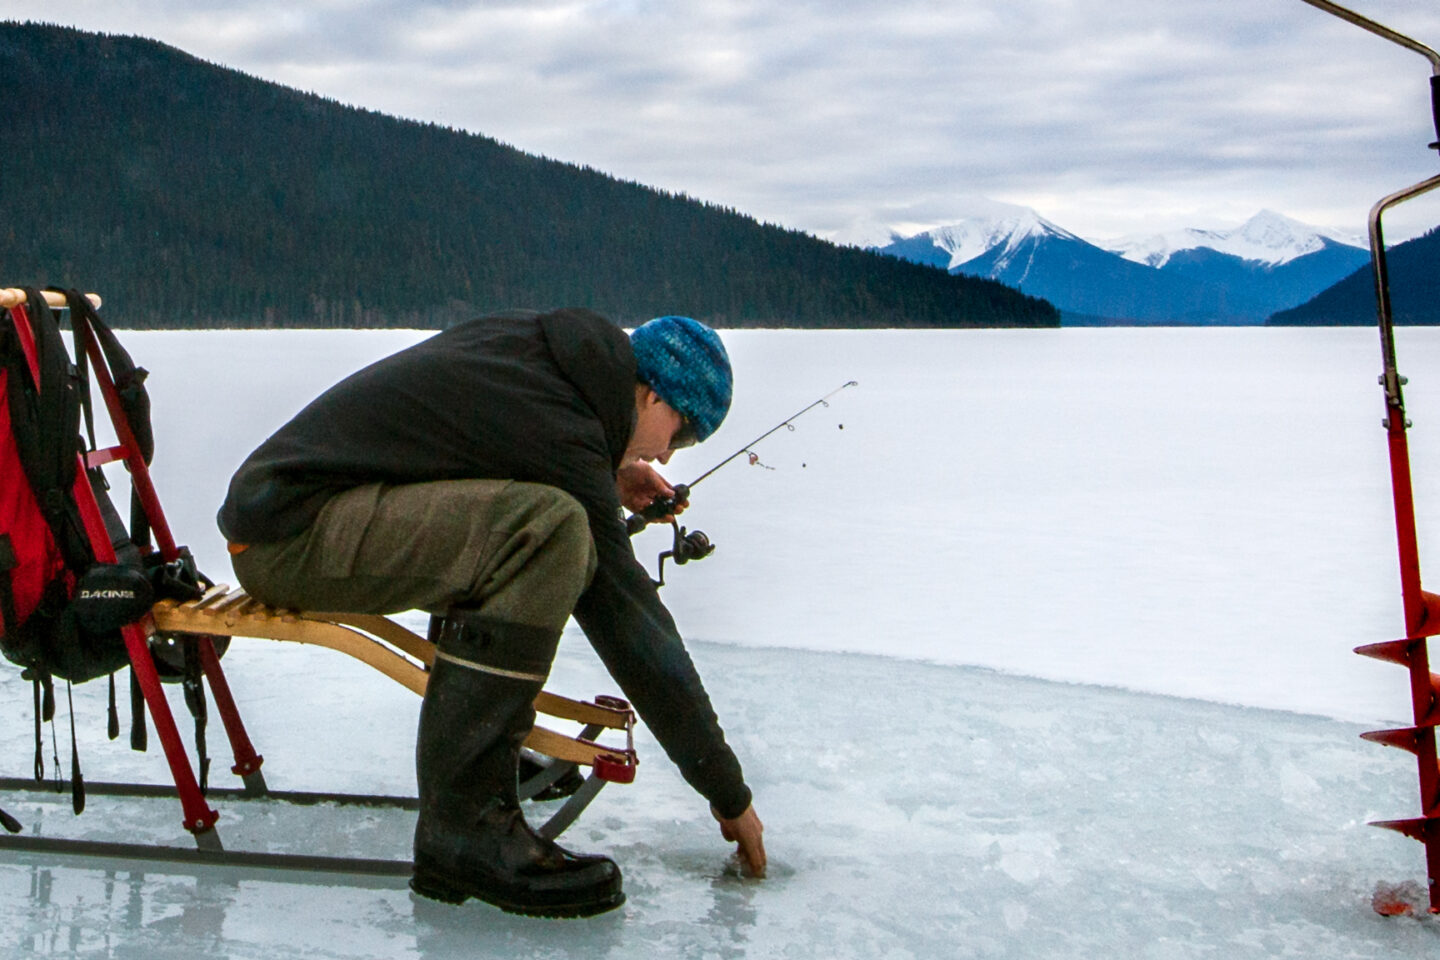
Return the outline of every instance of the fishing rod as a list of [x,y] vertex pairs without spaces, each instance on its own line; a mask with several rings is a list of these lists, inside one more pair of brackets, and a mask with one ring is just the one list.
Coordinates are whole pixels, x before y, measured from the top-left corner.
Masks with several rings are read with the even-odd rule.
[[786,418],[703,473],[689,484],[677,484],[671,497],[658,497],[642,510],[626,518],[627,533],[632,537],[652,522],[669,516],[674,535],[672,548],[659,554],[659,577],[654,582],[657,587],[664,586],[664,564],[666,559],[672,559],[679,565],[704,558],[714,551],[715,547],[706,534],[699,530],[689,531],[678,523],[673,514],[679,505],[687,500],[692,488],[742,454],[749,453],[752,463],[758,463],[758,458],[750,449],[782,428],[795,429],[792,422],[818,406],[829,406],[829,399],[848,387],[859,385],[857,381],[851,380]]
[[645,528],[648,524],[673,514],[676,507],[687,500],[691,489],[741,455],[751,452],[751,448],[783,428],[795,429],[793,422],[814,408],[820,406],[829,406],[829,400],[845,389],[858,385],[858,381],[851,380],[781,421],[703,473],[688,484],[675,485],[673,496],[656,498],[653,502],[642,510],[627,517],[626,522],[627,533],[632,536]]

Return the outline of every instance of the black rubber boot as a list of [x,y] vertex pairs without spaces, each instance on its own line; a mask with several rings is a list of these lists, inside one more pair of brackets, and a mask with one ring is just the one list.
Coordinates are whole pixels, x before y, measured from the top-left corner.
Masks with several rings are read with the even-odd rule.
[[524,819],[516,792],[519,748],[534,723],[533,701],[543,685],[559,636],[551,631],[485,619],[472,610],[454,609],[446,616],[422,709],[417,740],[417,774],[420,804],[411,889],[422,896],[457,904],[472,896],[510,912],[549,917],[582,917],[612,909],[624,903],[620,871],[613,861],[601,856],[576,856],[533,832]]

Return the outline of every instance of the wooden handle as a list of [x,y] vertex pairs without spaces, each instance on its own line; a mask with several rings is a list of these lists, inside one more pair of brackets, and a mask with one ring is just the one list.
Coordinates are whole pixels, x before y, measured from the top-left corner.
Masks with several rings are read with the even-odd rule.
[[[24,290],[17,288],[0,288],[0,308],[11,308],[25,303],[27,298]],[[68,305],[64,294],[45,290],[44,296],[47,303],[52,307],[62,308]],[[89,293],[85,295],[97,309],[101,306],[102,300],[97,294]]]

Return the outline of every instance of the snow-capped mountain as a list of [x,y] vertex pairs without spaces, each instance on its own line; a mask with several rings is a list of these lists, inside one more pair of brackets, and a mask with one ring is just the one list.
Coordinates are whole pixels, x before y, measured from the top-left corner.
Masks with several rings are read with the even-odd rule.
[[877,249],[897,240],[903,239],[904,233],[895,229],[883,220],[868,216],[855,219],[843,228],[832,232],[821,234],[822,238],[837,245],[867,249]]
[[966,203],[967,216],[954,223],[873,247],[880,252],[964,274],[991,278],[1051,301],[1068,315],[1068,323],[1260,323],[1273,312],[1305,301],[1363,264],[1369,253],[1349,236],[1313,227],[1266,210],[1232,230],[1182,230],[1156,236],[1104,243],[1089,242],[1025,207],[982,200]]
[[952,270],[999,247],[1005,248],[995,257],[997,269],[1005,269],[1028,240],[1051,238],[1083,242],[1079,237],[1041,217],[1035,210],[1026,207],[981,199],[967,202],[969,217],[954,224],[934,229],[923,234],[933,245],[949,254],[947,269]]
[[1365,247],[1367,241],[1358,234],[1311,226],[1269,210],[1263,210],[1243,224],[1231,229],[1210,229],[1186,228],[1157,234],[1129,236],[1094,242],[1099,246],[1134,262],[1158,268],[1163,267],[1174,254],[1182,251],[1203,248],[1273,266],[1280,265],[1325,248],[1327,240],[1344,246]]

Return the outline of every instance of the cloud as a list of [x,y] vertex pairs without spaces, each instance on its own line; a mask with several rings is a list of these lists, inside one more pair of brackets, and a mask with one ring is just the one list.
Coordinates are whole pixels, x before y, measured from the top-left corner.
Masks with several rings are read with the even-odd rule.
[[[479,132],[532,151],[737,208],[768,221],[827,234],[860,219],[926,225],[945,223],[968,194],[1027,204],[1081,234],[1102,235],[1246,217],[1265,206],[1320,224],[1355,228],[1375,198],[1434,170],[1425,61],[1296,0],[1155,3],[1151,0],[975,0],[960,5],[921,0],[772,3],[759,0],[484,2],[182,2],[178,0],[21,0],[8,15],[152,37],[248,72],[366,107]],[[1367,13],[1419,38],[1440,42],[1440,13],[1398,0],[1370,0]]]

